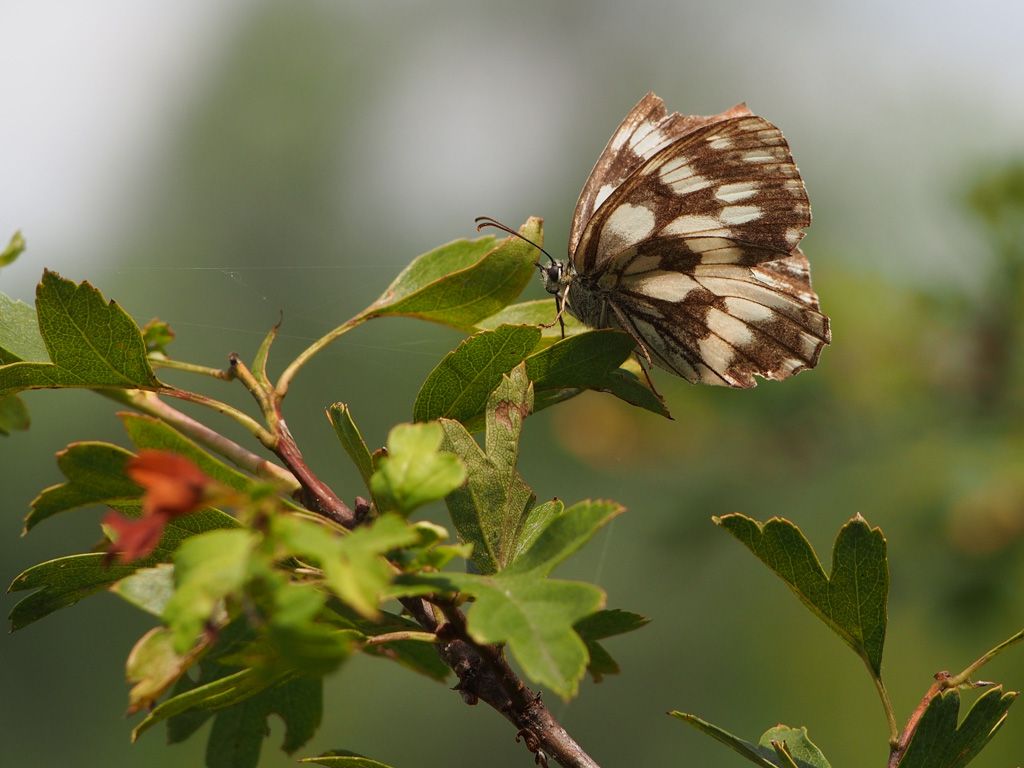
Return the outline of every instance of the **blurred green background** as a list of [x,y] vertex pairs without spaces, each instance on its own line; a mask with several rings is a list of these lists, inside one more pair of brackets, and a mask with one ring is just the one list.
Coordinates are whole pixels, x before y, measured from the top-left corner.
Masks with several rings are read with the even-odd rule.
[[[579,187],[620,117],[650,88],[683,113],[714,113],[742,100],[785,130],[810,191],[816,219],[804,244],[835,338],[816,371],[745,393],[695,387],[656,373],[677,420],[668,423],[593,393],[530,419],[520,468],[542,497],[614,497],[631,509],[563,572],[606,587],[610,604],[652,617],[645,630],[608,643],[625,671],[552,708],[603,766],[742,766],[744,761],[662,713],[675,708],[692,711],[752,739],[774,723],[805,724],[837,768],[885,764],[886,725],[861,663],[744,550],[708,520],[714,514],[786,515],[800,524],[826,559],[836,530],[854,512],[883,527],[890,543],[892,586],[885,670],[899,717],[905,719],[939,669],[958,669],[1024,624],[1024,449],[1020,297],[1024,264],[1024,104],[1019,97],[1024,6],[1008,2],[715,3],[472,2],[218,2],[60,4],[11,0],[1,5],[0,237],[22,227],[30,251],[0,275],[0,290],[28,301],[43,266],[95,283],[141,320],[160,315],[177,330],[176,357],[219,366],[231,350],[248,356],[283,310],[277,364],[371,301],[413,255],[472,231],[472,217],[487,213],[514,225],[531,213],[546,217],[548,247],[561,253]],[[130,746],[122,660],[150,621],[112,596],[99,596],[0,640],[0,763],[12,766],[200,766],[205,736],[167,750],[156,732]],[[499,715],[377,659],[359,658],[328,680],[325,726],[302,754],[346,747],[403,767],[529,765],[529,757]],[[331,401],[348,401],[371,443],[381,444],[390,425],[408,418],[418,384],[458,335],[409,320],[383,320],[357,330],[318,359],[292,389],[287,416],[314,467],[347,497],[359,491],[321,411]],[[34,429],[0,441],[5,510],[0,525],[3,580],[40,560],[84,550],[97,541],[99,511],[74,513],[19,538],[22,517],[37,490],[60,479],[52,454],[77,438],[123,440],[110,404],[84,392],[29,394]],[[1011,711],[1009,725],[974,765],[1007,766],[1024,755],[1024,712]],[[987,668],[983,676],[1024,688],[1024,654],[1018,649]],[[261,765],[293,764],[276,749],[283,731],[276,722]],[[212,394],[247,404],[228,384]]]

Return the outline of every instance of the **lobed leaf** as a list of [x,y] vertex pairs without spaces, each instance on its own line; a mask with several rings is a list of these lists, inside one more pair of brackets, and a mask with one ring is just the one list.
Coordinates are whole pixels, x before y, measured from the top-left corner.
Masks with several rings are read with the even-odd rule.
[[701,719],[694,715],[677,711],[668,713],[723,744],[762,768],[830,768],[830,764],[815,744],[809,739],[806,728],[793,728],[782,725],[771,728],[762,735],[757,746],[751,744],[716,726]]
[[624,507],[612,501],[582,501],[568,508],[550,520],[533,542],[505,571],[509,575],[531,573],[546,576],[558,565],[585,545],[600,528],[625,511]]
[[39,332],[45,344],[49,362],[29,361],[13,362],[0,366],[0,395],[36,388],[67,387],[101,388],[105,387],[153,389],[159,385],[147,359],[146,345],[139,328],[125,311],[114,302],[106,302],[100,292],[86,282],[77,285],[47,270],[37,290],[36,305]]
[[[400,273],[380,298],[360,316],[359,320],[385,316],[410,316],[461,328],[470,328],[478,321],[496,313],[517,297],[533,277],[536,259],[536,249],[518,238],[509,236],[495,246],[495,238],[488,236],[473,241],[459,240],[440,247],[418,257]],[[520,229],[522,235],[542,245],[542,221],[537,218],[529,218]]]
[[400,424],[392,429],[387,440],[388,453],[379,460],[377,470],[371,477],[370,486],[380,512],[397,511],[406,516],[421,506],[442,499],[466,481],[466,468],[455,454],[440,450],[444,435],[440,424],[434,422],[423,424]]
[[961,768],[973,760],[995,735],[1005,722],[1009,708],[1017,696],[1016,692],[1003,691],[1002,686],[996,686],[984,692],[976,701],[958,727],[960,699],[957,689],[947,690],[933,697],[918,724],[903,756],[898,764],[899,768]]
[[595,682],[600,682],[604,675],[620,673],[620,667],[599,641],[606,638],[634,631],[648,624],[650,619],[636,614],[616,609],[599,611],[576,622],[574,628],[586,645],[589,657],[587,670]]
[[844,525],[835,541],[831,574],[827,575],[812,547],[797,526],[785,519],[774,518],[762,524],[739,513],[713,519],[740,541],[782,579],[805,605],[841,637],[865,662],[874,676],[880,678],[887,617],[888,572],[885,539],[880,529],[870,527],[859,514]]

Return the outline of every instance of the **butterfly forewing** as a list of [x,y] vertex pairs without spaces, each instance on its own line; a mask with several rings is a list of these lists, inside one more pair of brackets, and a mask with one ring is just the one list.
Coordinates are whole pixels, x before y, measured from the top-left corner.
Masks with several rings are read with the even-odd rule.
[[575,251],[586,224],[604,201],[638,168],[659,149],[704,125],[728,117],[750,114],[745,105],[739,104],[719,116],[684,116],[677,113],[668,114],[662,99],[649,92],[627,115],[613,134],[594,167],[580,195],[573,218],[569,247],[570,254]]
[[808,262],[797,246],[811,220],[808,197],[786,142],[778,128],[740,106],[711,119],[666,116],[660,100],[649,94],[627,117],[606,148],[585,187],[574,218],[571,251],[576,274],[569,290],[569,308],[589,325],[619,327],[633,335],[651,361],[693,382],[742,387],[755,386],[754,376],[780,380],[815,365],[831,333],[811,285]]

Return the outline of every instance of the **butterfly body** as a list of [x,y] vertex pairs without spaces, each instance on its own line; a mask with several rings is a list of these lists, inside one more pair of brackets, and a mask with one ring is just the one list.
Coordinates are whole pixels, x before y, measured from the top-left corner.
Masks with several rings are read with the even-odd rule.
[[568,261],[540,268],[547,290],[555,296],[559,311],[565,309],[591,328],[619,328],[634,337],[642,357],[692,382],[741,387],[755,386],[754,376],[780,380],[815,365],[830,336],[829,324],[810,285],[809,266],[798,245],[811,218],[805,187],[779,129],[740,105],[713,117],[668,115],[660,98],[650,93],[632,109],[612,137],[583,188],[573,220]]

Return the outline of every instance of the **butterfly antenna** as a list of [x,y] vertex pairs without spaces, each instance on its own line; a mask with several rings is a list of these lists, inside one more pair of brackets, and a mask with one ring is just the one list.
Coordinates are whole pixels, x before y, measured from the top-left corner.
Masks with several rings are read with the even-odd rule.
[[490,227],[498,229],[516,237],[522,240],[536,248],[548,258],[553,265],[556,261],[547,251],[537,244],[506,225],[488,216],[482,216],[474,219],[476,226],[478,232],[485,228]]

